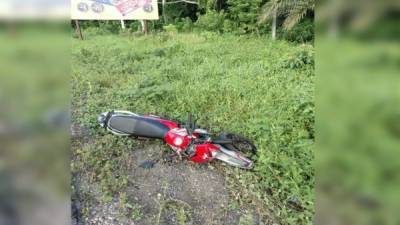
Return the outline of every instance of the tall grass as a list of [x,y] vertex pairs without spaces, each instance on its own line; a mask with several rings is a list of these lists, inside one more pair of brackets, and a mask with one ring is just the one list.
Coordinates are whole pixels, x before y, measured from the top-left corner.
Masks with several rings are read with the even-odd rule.
[[132,38],[117,36],[89,36],[86,41],[73,40],[72,58],[73,120],[89,128],[92,134],[100,133],[96,123],[96,117],[100,112],[115,109],[122,109],[146,113],[165,113],[183,120],[186,112],[191,111],[198,119],[198,124],[215,132],[226,131],[238,132],[254,140],[259,150],[255,172],[237,171],[236,181],[238,190],[242,190],[253,195],[275,214],[283,223],[304,224],[312,222],[314,181],[313,160],[314,126],[314,71],[313,48],[307,45],[297,45],[282,41],[272,41],[262,38],[248,37],[222,36],[207,33],[203,34],[160,34],[152,36]]

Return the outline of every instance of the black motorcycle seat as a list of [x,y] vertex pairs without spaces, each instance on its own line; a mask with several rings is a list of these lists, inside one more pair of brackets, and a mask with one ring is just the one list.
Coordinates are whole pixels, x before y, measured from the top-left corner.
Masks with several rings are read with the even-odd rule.
[[169,130],[167,126],[154,119],[140,116],[128,115],[112,115],[108,123],[109,128],[118,132],[134,136],[142,137],[155,138],[163,139],[166,134]]

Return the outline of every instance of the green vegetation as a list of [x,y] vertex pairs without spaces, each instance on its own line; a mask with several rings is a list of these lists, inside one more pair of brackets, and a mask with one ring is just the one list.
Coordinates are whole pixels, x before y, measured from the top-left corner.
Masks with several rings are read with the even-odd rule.
[[178,224],[181,225],[191,224],[190,210],[191,211],[192,211],[192,207],[187,203],[178,199],[172,198],[166,196],[166,192],[169,184],[168,183],[164,181],[163,184],[163,190],[162,194],[158,192],[157,198],[157,202],[159,206],[158,211],[158,216],[157,214],[155,225],[165,224],[166,223],[162,223],[162,217],[166,215],[164,214],[172,213],[176,216]]
[[[276,25],[274,30],[277,34],[277,38],[297,42],[312,42],[314,38],[314,28],[313,24],[314,18],[314,0],[303,0],[299,1],[287,0],[198,0],[185,2],[173,1],[166,1],[166,5],[159,4],[159,8],[160,20],[155,20],[150,22],[150,31],[154,32],[176,30],[180,32],[205,31],[220,33],[227,33],[239,35],[247,35],[252,34],[269,36],[272,32],[271,28],[273,23]],[[119,21],[82,21],[82,27],[101,34],[112,33],[117,34],[122,32],[137,33],[142,29],[140,21],[125,21],[127,29],[123,32]],[[277,16],[273,20],[273,15]]]
[[262,8],[262,12],[260,16],[260,22],[264,22],[268,19],[273,19],[274,15],[284,17],[283,26],[286,30],[290,30],[297,24],[305,17],[306,17],[308,13],[313,12],[315,7],[315,0],[270,0],[265,3]]
[[254,224],[254,220],[251,214],[248,213],[243,215],[240,218],[239,225],[252,225]]
[[313,158],[314,128],[314,51],[311,45],[298,45],[284,41],[270,41],[264,37],[260,38],[247,36],[218,35],[214,33],[186,34],[178,34],[171,32],[137,38],[111,35],[107,36],[88,35],[85,41],[73,40],[72,59],[72,94],[73,122],[83,125],[94,138],[86,147],[75,149],[73,155],[77,159],[72,170],[78,172],[85,168],[92,173],[94,182],[100,182],[103,192],[111,196],[124,191],[126,184],[126,172],[129,168],[129,159],[127,155],[135,141],[113,136],[98,127],[96,120],[98,113],[112,109],[124,109],[143,113],[166,114],[184,120],[186,112],[191,111],[198,120],[199,124],[209,129],[213,132],[232,131],[240,133],[254,140],[259,149],[255,171],[244,171],[228,167],[225,172],[232,191],[238,194],[237,202],[255,204],[263,210],[271,211],[281,224],[311,224],[314,210],[314,181]]
[[129,217],[134,220],[138,220],[142,218],[143,216],[140,205],[137,204],[130,201],[126,193],[125,192],[121,192],[119,198],[119,204],[122,209],[120,210],[128,217]]
[[318,57],[319,66],[317,72],[322,75],[318,78],[317,94],[318,98],[318,121],[317,126],[318,136],[316,160],[316,168],[318,175],[317,195],[321,203],[320,208],[321,218],[334,217],[339,221],[350,224],[365,224],[371,221],[376,224],[398,224],[400,220],[398,209],[400,205],[397,197],[400,181],[398,171],[400,167],[399,161],[396,156],[400,147],[399,105],[400,101],[399,77],[398,73],[400,57],[400,49],[396,42],[378,40],[372,43],[363,42],[351,37],[342,38],[340,42],[321,37],[317,42],[320,53]]

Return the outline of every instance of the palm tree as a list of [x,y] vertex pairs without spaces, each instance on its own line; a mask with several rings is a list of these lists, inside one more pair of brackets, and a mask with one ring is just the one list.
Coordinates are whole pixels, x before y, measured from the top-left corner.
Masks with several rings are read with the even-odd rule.
[[261,23],[265,22],[270,19],[272,19],[272,38],[275,39],[276,33],[276,24],[277,16],[284,16],[285,18],[284,23],[283,21],[283,26],[285,30],[289,30],[295,26],[306,14],[310,10],[314,10],[315,6],[315,0],[271,0],[263,5],[261,14],[260,14],[258,22]]

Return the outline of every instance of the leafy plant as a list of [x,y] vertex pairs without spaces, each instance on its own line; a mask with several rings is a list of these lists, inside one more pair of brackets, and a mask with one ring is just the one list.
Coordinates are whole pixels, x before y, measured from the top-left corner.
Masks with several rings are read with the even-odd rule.
[[314,49],[306,45],[305,44],[302,48],[297,51],[290,54],[284,59],[283,63],[285,68],[295,69],[297,68],[301,68],[307,65],[315,66],[314,65]]
[[262,8],[262,12],[259,18],[259,22],[264,22],[267,20],[272,18],[275,12],[279,16],[284,16],[283,26],[285,30],[289,30],[293,28],[301,19],[305,17],[308,11],[313,11],[315,7],[315,0],[273,0],[266,2]]
[[137,204],[130,201],[126,193],[124,192],[120,194],[119,199],[119,203],[122,211],[125,215],[134,220],[140,220],[143,216],[140,205]]
[[234,31],[241,34],[250,33],[254,33],[257,28],[257,20],[259,13],[259,8],[263,0],[255,0],[251,1],[245,0],[228,0],[227,3],[229,6],[227,12],[227,18],[232,22],[227,22],[224,27],[226,31],[228,27],[235,27],[235,29],[230,28],[229,30],[233,30]]
[[291,29],[287,31],[281,30],[281,35],[284,39],[295,42],[301,43],[308,42],[312,42],[314,39],[314,21],[308,18],[306,18],[297,24]]
[[224,15],[223,11],[219,12],[211,10],[206,13],[207,14],[201,15],[199,16],[197,22],[196,20],[195,26],[199,29],[208,31],[221,32],[222,32],[223,28],[224,20]]
[[176,26],[172,24],[168,24],[168,25],[163,26],[163,28],[167,33],[171,33],[171,34],[179,32],[178,31],[178,30]]

